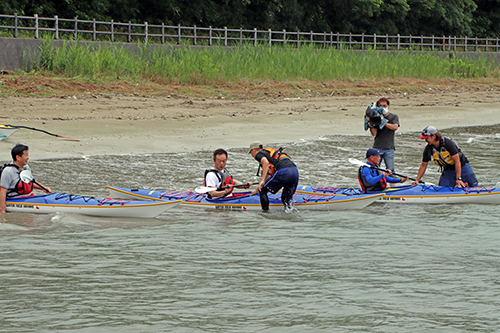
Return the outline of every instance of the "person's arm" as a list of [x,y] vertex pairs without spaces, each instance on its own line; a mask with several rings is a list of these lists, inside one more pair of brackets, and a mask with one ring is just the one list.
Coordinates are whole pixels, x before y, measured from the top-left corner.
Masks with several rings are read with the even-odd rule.
[[458,152],[457,154],[451,156],[451,157],[454,162],[456,174],[456,183],[455,187],[461,187],[465,186],[465,183],[457,178],[461,177],[461,170],[462,166],[460,160],[460,158]]
[[370,131],[372,135],[372,136],[376,136],[377,134],[377,129],[374,125],[374,127],[370,127]]
[[429,162],[422,162],[420,167],[418,171],[417,177],[415,181],[413,181],[411,185],[415,185],[419,184],[420,180],[423,176],[426,170],[428,163]]
[[6,198],[7,190],[6,188],[0,187],[0,213],[6,213],[5,206],[6,202]]
[[209,192],[211,197],[214,198],[220,197],[227,194],[231,193],[231,187],[229,187],[218,191],[216,190]]
[[49,187],[43,186],[43,187],[40,185],[36,183],[33,183],[33,188],[36,189],[44,191],[46,193],[51,193],[51,189]]
[[385,127],[388,129],[395,131],[399,128],[399,125],[398,124],[386,123]]
[[266,157],[262,157],[262,158],[260,161],[260,162],[262,166],[262,172],[261,181],[260,181],[258,186],[258,190],[261,191],[264,184],[268,177],[269,163],[270,165],[270,163]]

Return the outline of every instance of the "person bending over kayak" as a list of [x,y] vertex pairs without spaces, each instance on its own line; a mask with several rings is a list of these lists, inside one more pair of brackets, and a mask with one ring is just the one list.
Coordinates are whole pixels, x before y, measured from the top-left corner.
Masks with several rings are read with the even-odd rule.
[[26,183],[20,179],[20,172],[24,170],[32,171],[28,165],[29,156],[28,146],[17,144],[11,151],[11,155],[14,163],[5,165],[1,173],[0,184],[0,213],[6,213],[5,206],[7,197],[13,197],[21,195],[26,195],[31,193],[33,189],[37,189],[42,190],[47,193],[51,192],[50,188],[41,186],[33,181]]
[[434,126],[427,126],[423,131],[420,139],[426,140],[427,144],[424,150],[422,162],[417,175],[416,179],[411,185],[418,184],[425,172],[429,161],[432,160],[439,166],[442,173],[439,180],[439,186],[456,187],[464,187],[462,186],[476,187],[478,183],[477,179],[470,165],[468,160],[456,143],[450,139],[442,136]]
[[[226,166],[227,161],[228,157],[228,152],[221,148],[214,151],[213,156],[214,165],[213,169],[207,170],[205,172],[204,180],[205,186],[214,188],[214,190],[208,193],[209,198],[226,197],[231,196],[233,189],[232,185],[242,185],[243,183],[233,180],[231,174],[227,171]],[[249,188],[252,183],[248,182],[244,188]],[[251,196],[255,194],[259,191],[255,190],[251,192]],[[227,186],[227,188],[222,188]]]
[[375,148],[371,148],[366,151],[367,164],[370,166],[361,166],[358,171],[358,179],[363,190],[366,191],[380,191],[386,188],[388,183],[401,183],[405,181],[410,177],[406,176],[402,179],[390,177],[388,176],[393,173],[391,170],[387,170],[387,172],[383,172],[377,169],[373,168],[378,166],[380,164],[382,152]]
[[269,203],[268,192],[275,194],[283,188],[281,199],[286,211],[291,210],[292,200],[295,193],[299,178],[298,170],[296,166],[292,161],[287,154],[283,153],[281,148],[277,150],[269,148],[263,148],[261,141],[256,141],[251,144],[248,152],[253,158],[259,162],[262,169],[261,181],[259,183],[258,188],[260,196],[261,207],[265,211],[269,211]]

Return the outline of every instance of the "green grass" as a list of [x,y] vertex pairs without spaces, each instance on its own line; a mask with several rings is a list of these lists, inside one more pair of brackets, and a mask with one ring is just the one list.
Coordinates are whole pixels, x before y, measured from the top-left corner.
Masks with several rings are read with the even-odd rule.
[[203,84],[221,82],[237,83],[242,81],[259,82],[270,80],[285,82],[301,80],[321,81],[338,80],[364,80],[413,78],[418,79],[443,79],[499,77],[499,65],[494,61],[485,57],[477,59],[450,57],[440,57],[427,53],[397,52],[393,54],[374,51],[360,52],[350,51],[345,48],[322,50],[309,46],[301,46],[298,50],[291,47],[275,47],[246,45],[230,49],[215,47],[204,50],[190,50],[184,47],[169,52],[164,48],[152,50],[146,45],[140,43],[137,53],[133,53],[119,46],[108,46],[84,45],[78,42],[65,42],[63,47],[55,49],[50,39],[43,42],[37,61],[27,66],[27,70],[46,71],[70,77],[133,79],[141,78],[154,79],[164,83]]

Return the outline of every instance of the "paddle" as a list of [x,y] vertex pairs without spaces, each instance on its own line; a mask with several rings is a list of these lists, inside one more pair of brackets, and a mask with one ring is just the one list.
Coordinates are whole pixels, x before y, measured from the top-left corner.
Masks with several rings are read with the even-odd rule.
[[30,170],[24,170],[20,172],[20,178],[24,183],[28,183],[32,182],[36,184],[47,193],[50,193],[50,191],[34,180],[32,174]]
[[[365,166],[378,170],[382,171],[387,172],[388,170],[376,167],[363,162],[359,160],[353,158],[349,158],[348,161],[353,164],[360,166]],[[400,174],[393,172],[392,173],[392,174],[403,178],[407,176]],[[426,183],[420,180],[419,183],[424,184],[429,184],[431,183]],[[414,181],[417,179],[411,178],[407,178]]]
[[[195,189],[195,192],[200,193],[207,193],[216,190],[220,190],[225,189],[231,187],[229,186],[222,187],[217,189],[213,187],[209,187],[201,186]],[[232,187],[242,187],[250,185],[247,182],[246,184],[232,185]],[[257,182],[255,182],[253,183],[250,184],[252,185],[260,184]]]
[[80,140],[73,138],[56,134],[54,134],[44,130],[31,127],[24,126],[18,125],[0,124],[2,125],[15,128],[22,128],[37,131],[45,133],[49,135],[61,138],[68,141],[75,141],[79,142]]

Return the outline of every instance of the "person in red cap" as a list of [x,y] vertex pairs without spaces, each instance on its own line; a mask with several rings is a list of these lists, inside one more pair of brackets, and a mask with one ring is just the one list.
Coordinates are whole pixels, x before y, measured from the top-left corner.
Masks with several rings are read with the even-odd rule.
[[412,185],[418,184],[425,172],[429,161],[433,160],[440,168],[442,172],[439,181],[439,186],[458,187],[462,187],[467,186],[472,187],[476,187],[478,183],[477,179],[468,160],[456,143],[450,139],[442,136],[434,126],[428,126],[423,129],[420,139],[424,140],[428,143],[423,152],[423,159],[416,178]]
[[366,151],[367,165],[361,166],[358,171],[358,179],[363,190],[366,191],[380,191],[386,188],[388,183],[401,183],[405,181],[410,177],[406,176],[400,179],[388,176],[393,172],[388,169],[386,173],[376,168],[380,163],[382,152],[375,148],[371,148]]

